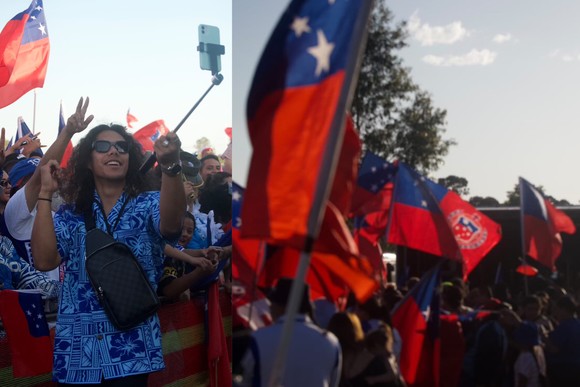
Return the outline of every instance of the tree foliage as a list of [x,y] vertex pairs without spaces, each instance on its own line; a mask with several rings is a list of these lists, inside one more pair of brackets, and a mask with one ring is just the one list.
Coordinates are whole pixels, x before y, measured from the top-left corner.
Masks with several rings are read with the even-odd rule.
[[[514,189],[507,192],[507,200],[502,205],[509,206],[520,206],[520,195],[519,184],[515,184]],[[557,199],[550,195],[546,195],[543,185],[535,186],[535,187],[543,196],[556,206],[569,206],[572,204],[565,199]]]
[[468,196],[470,191],[468,186],[468,182],[466,178],[461,177],[453,175],[448,176],[443,178],[439,178],[436,183],[445,187],[449,190],[453,191],[461,196]]
[[433,106],[431,96],[412,81],[409,68],[404,67],[401,59],[397,54],[398,50],[406,46],[407,35],[404,22],[395,25],[392,14],[382,0],[377,1],[369,22],[367,43],[352,107],[352,111],[355,124],[362,134],[364,148],[388,159],[397,159],[405,162],[423,174],[436,170],[443,163],[443,158],[448,152],[450,146],[455,145],[455,140],[444,138],[446,119],[446,111]]
[[490,196],[486,197],[476,196],[474,196],[469,199],[469,202],[472,206],[477,207],[498,207],[500,206],[500,202],[496,199]]

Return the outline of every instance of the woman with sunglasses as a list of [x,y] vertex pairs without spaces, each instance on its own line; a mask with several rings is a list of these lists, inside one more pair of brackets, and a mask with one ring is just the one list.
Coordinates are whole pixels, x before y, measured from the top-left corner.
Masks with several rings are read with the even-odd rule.
[[[40,270],[48,270],[60,265],[61,259],[67,263],[56,329],[53,376],[60,384],[100,384],[125,387],[146,385],[148,373],[164,369],[159,320],[156,314],[133,328],[121,331],[113,326],[99,303],[87,277],[85,267],[85,229],[83,213],[91,212],[99,229],[108,231],[116,240],[129,246],[139,261],[154,289],[163,267],[162,248],[166,242],[176,240],[181,233],[185,197],[179,165],[180,141],[173,132],[158,138],[154,148],[163,173],[160,192],[146,192],[144,176],[138,171],[143,159],[140,146],[123,126],[116,125],[99,125],[91,130],[77,145],[66,169],[60,173],[58,163],[52,160],[41,168],[41,186],[32,237],[32,247],[35,264]],[[50,199],[59,186],[65,203],[54,216],[54,223],[50,213]]]

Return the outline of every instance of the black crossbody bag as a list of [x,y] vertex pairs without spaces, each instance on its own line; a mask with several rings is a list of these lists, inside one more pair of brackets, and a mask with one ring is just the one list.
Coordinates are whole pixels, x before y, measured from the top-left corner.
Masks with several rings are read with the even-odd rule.
[[[86,231],[86,257],[85,266],[90,281],[100,303],[113,325],[121,330],[129,329],[144,321],[158,310],[160,302],[143,269],[128,246],[114,239],[105,215],[105,220],[109,234],[97,228],[92,211],[84,215]],[[117,225],[127,202],[126,200],[120,212],[113,228]]]

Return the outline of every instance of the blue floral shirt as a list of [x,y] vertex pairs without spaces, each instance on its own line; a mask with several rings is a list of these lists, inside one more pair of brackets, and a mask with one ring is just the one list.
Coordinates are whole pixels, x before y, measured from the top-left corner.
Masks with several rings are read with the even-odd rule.
[[[164,365],[161,344],[161,332],[158,316],[154,315],[132,329],[120,331],[110,322],[98,301],[88,278],[85,268],[85,243],[86,231],[83,216],[73,212],[72,207],[65,205],[53,216],[59,254],[66,263],[66,268],[56,328],[54,351],[53,379],[62,383],[99,383],[103,377],[107,379],[151,372],[163,369]],[[115,239],[128,245],[141,264],[154,288],[160,278],[163,267],[163,247],[166,242],[162,237],[159,230],[159,192],[147,192],[129,200],[113,233]],[[93,211],[97,228],[107,230],[103,214],[96,203],[101,201],[95,192],[95,201]],[[111,227],[115,224],[126,196],[124,193],[108,215],[108,222]]]

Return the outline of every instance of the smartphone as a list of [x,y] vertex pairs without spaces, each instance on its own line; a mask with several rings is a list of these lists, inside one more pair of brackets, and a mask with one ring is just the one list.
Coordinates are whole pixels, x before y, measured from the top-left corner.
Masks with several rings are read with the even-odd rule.
[[[218,27],[202,24],[198,25],[198,32],[200,47],[208,43],[213,44],[220,45],[220,36]],[[217,69],[212,69],[211,62],[211,55],[204,50],[200,50],[200,69],[221,72],[221,55],[215,55],[217,62]]]

